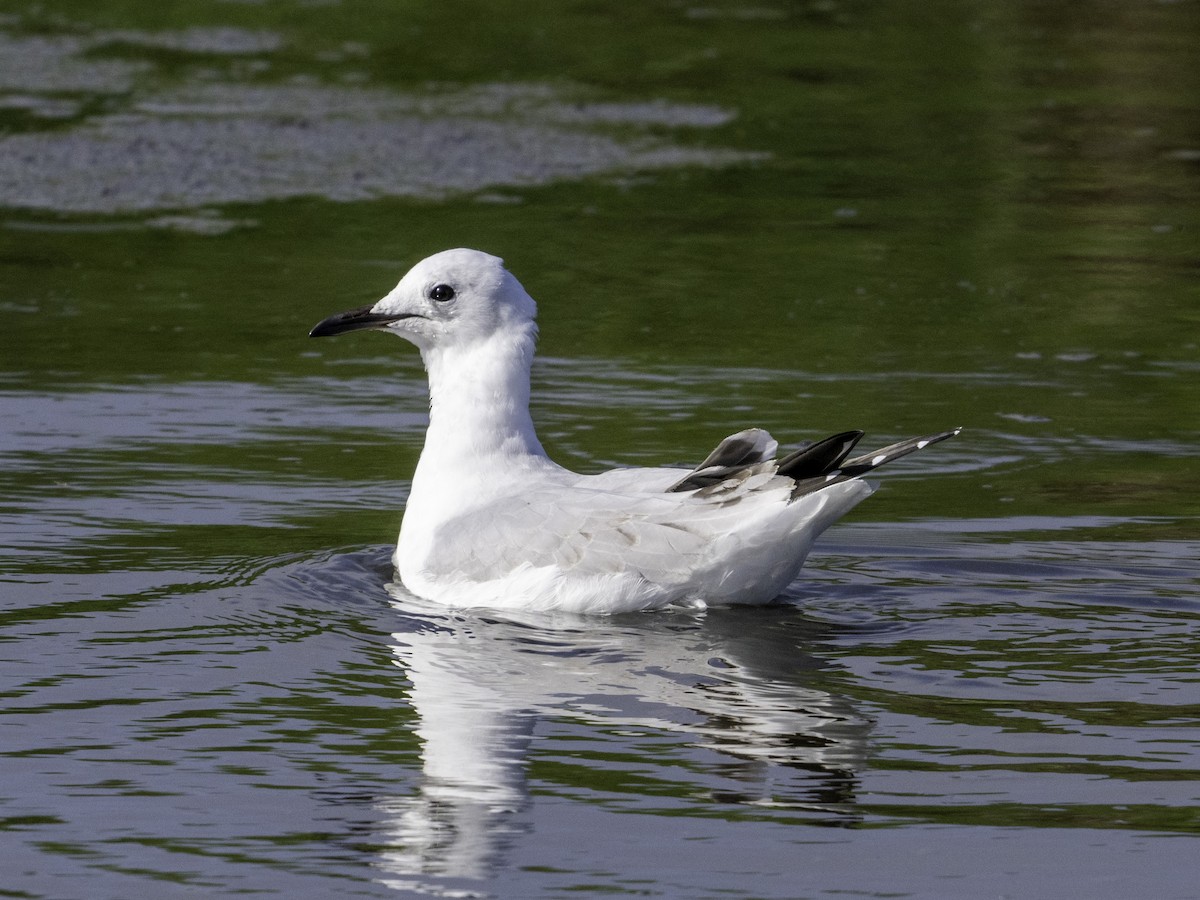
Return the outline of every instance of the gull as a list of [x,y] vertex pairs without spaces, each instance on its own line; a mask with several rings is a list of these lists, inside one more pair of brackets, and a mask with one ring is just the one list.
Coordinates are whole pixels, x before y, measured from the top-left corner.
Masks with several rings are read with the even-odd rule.
[[376,304],[329,316],[310,330],[313,338],[372,328],[399,335],[418,347],[429,379],[430,413],[424,446],[416,468],[393,561],[403,587],[418,597],[451,607],[609,614],[671,607],[770,603],[796,578],[817,536],[875,489],[861,476],[884,464],[958,434],[960,429],[905,440],[865,455],[849,456],[863,432],[845,431],[777,457],[778,443],[763,429],[751,428],[726,437],[696,468],[620,468],[596,474],[577,474],[551,461],[538,440],[529,410],[531,366],[537,333],[536,304],[500,258],[475,250],[454,248],[418,263]]

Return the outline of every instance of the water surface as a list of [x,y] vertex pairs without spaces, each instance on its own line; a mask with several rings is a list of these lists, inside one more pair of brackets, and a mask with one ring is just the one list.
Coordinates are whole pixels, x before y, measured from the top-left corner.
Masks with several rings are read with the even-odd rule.
[[[564,897],[591,894],[708,897],[1194,897],[1200,813],[1198,370],[1198,4],[767,3],[494,6],[282,3],[21,5],[0,15],[0,301],[6,324],[0,390],[1,894],[47,898],[211,895]],[[552,455],[573,468],[696,462],[723,435],[755,423],[788,444],[859,426],[877,443],[963,424],[962,436],[889,467],[879,492],[819,542],[803,574],[775,607],[589,619],[456,613],[427,605],[394,584],[389,557],[427,418],[420,362],[408,346],[375,334],[309,343],[305,331],[326,314],[377,299],[420,256],[460,244],[502,254],[541,304],[542,356],[534,371],[535,419]]]

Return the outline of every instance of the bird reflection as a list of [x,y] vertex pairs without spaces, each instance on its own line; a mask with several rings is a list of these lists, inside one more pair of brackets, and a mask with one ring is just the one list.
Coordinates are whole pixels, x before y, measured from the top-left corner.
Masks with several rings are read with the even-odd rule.
[[614,793],[613,771],[635,772],[638,787],[629,802],[643,802],[648,779],[655,797],[687,797],[692,805],[743,803],[792,811],[817,824],[855,824],[856,771],[864,758],[870,724],[846,700],[811,686],[827,665],[802,648],[821,636],[794,608],[643,614],[607,619],[453,612],[418,599],[397,584],[388,586],[405,628],[392,634],[395,663],[407,676],[422,749],[422,776],[417,794],[381,800],[387,828],[380,864],[391,887],[422,891],[418,876],[484,879],[503,863],[507,850],[531,825],[528,766],[531,758],[575,767],[564,790]]

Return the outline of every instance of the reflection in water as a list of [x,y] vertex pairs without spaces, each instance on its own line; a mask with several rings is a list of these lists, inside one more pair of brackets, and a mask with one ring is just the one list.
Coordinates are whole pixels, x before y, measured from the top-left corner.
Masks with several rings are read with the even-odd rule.
[[[398,585],[389,585],[397,609],[406,617],[407,629],[393,633],[395,661],[408,677],[422,745],[422,778],[418,794],[382,801],[390,826],[381,865],[389,874],[384,882],[396,888],[434,890],[412,879],[413,875],[483,879],[503,863],[508,848],[524,830],[524,811],[531,801],[526,771],[532,756],[571,756],[545,733],[580,728],[611,741],[617,766],[624,760],[662,788],[654,794],[714,802],[786,807],[838,824],[854,822],[855,771],[863,761],[869,722],[844,700],[807,685],[824,665],[798,645],[813,638],[811,623],[802,623],[794,610],[717,610],[596,620],[571,617],[459,614],[415,598]],[[568,759],[588,776],[615,763]],[[617,791],[607,779],[601,789],[574,781],[560,787],[569,790]],[[658,745],[653,756],[645,753],[647,738],[684,737]],[[681,759],[681,745],[693,755]]]

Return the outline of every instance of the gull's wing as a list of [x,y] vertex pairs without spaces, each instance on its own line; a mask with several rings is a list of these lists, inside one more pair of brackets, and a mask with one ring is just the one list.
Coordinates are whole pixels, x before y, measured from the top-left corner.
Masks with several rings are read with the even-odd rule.
[[581,485],[543,484],[498,499],[443,524],[435,533],[433,567],[441,571],[453,571],[470,580],[489,580],[522,566],[551,566],[576,575],[601,575],[634,572],[657,584],[680,583],[713,563],[714,542],[727,540],[786,508],[793,482],[765,471],[726,482],[722,490],[705,497],[674,494],[638,495],[596,490]]
[[552,567],[570,576],[636,574],[659,586],[695,584],[697,574],[732,571],[728,568],[744,555],[756,556],[765,568],[784,572],[793,564],[797,569],[813,538],[872,490],[858,477],[893,460],[957,434],[958,430],[899,442],[874,453],[845,460],[862,433],[846,432],[806,446],[776,462],[775,443],[765,431],[753,429],[727,438],[701,465],[672,484],[675,474],[666,469],[620,470],[598,476],[553,477],[531,483],[524,481],[474,509],[441,523],[435,532],[429,565],[432,570],[479,582],[495,580],[524,567]]

